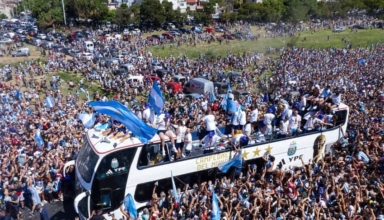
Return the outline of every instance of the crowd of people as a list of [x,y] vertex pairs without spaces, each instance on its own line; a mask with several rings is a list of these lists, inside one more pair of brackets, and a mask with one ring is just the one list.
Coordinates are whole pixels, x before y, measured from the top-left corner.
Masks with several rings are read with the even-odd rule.
[[[6,65],[1,70],[2,75],[0,109],[1,139],[0,204],[7,212],[0,212],[11,216],[15,219],[20,219],[20,209],[31,207],[31,217],[35,216],[42,206],[62,200],[62,183],[67,177],[61,175],[65,162],[76,158],[81,147],[84,127],[78,118],[79,114],[90,111],[85,101],[114,99],[120,101],[144,120],[158,128],[164,135],[171,136],[167,131],[172,129],[166,121],[170,118],[173,123],[193,131],[206,130],[209,137],[217,125],[232,125],[247,137],[257,134],[269,135],[273,133],[283,137],[333,126],[333,112],[342,102],[350,107],[349,125],[343,136],[324,157],[302,162],[302,166],[283,171],[276,168],[273,155],[265,155],[265,167],[250,166],[225,178],[185,187],[178,192],[182,199],[175,205],[172,192],[162,192],[159,198],[154,190],[150,208],[140,214],[140,219],[210,219],[212,208],[212,193],[216,194],[220,205],[221,219],[384,219],[383,199],[384,187],[383,127],[384,113],[381,109],[383,100],[382,68],[384,45],[377,45],[366,48],[357,46],[346,49],[306,49],[296,48],[283,50],[279,60],[266,59],[260,62],[257,53],[232,54],[214,59],[179,57],[155,58],[165,74],[157,79],[164,96],[169,97],[164,109],[165,113],[154,121],[145,113],[147,98],[153,82],[148,78],[142,82],[127,82],[126,78],[112,74],[116,67],[104,65],[103,61],[85,62],[78,57],[68,61],[62,54],[50,49],[47,61],[27,61],[16,67]],[[174,92],[165,86],[177,74],[181,74],[190,79],[196,77],[205,77],[211,80],[230,83],[233,89],[241,88],[249,92],[243,96],[227,96],[243,105],[241,112],[235,112],[233,117],[227,114],[218,95],[216,100],[211,100],[210,94],[203,94],[196,100],[175,99]],[[128,42],[109,42],[110,45],[142,58],[132,60],[133,68],[129,71],[129,75],[150,74],[156,71],[152,63],[154,58],[148,50],[149,46],[145,39],[136,38]],[[175,137],[176,159],[190,154],[187,140],[183,151],[179,144],[187,139],[179,129],[174,129]],[[57,73],[64,69],[70,74],[81,73],[82,79],[78,84],[63,81]],[[221,75],[231,69],[239,70],[241,76],[235,81]],[[98,84],[110,94],[88,93],[88,86]],[[73,84],[73,90],[66,95],[60,91],[64,83]],[[44,101],[47,96],[52,97],[54,105],[50,106]],[[81,50],[82,43],[66,44]],[[13,82],[5,82],[8,74],[13,76]],[[269,71],[271,75],[263,79],[259,77]],[[116,131],[122,131],[121,124],[115,124]],[[248,138],[233,142],[237,145]],[[35,136],[39,132],[43,142]],[[99,47],[93,53],[98,56]],[[263,88],[262,92],[254,88]],[[246,30],[248,25],[241,27]]]

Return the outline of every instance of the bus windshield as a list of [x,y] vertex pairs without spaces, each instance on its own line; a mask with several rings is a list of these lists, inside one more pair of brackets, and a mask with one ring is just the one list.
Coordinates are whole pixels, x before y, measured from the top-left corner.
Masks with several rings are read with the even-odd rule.
[[94,172],[94,168],[95,168],[98,161],[99,157],[93,150],[88,141],[87,138],[84,138],[85,143],[81,149],[77,159],[76,162],[77,169],[80,175],[85,182],[90,183]]

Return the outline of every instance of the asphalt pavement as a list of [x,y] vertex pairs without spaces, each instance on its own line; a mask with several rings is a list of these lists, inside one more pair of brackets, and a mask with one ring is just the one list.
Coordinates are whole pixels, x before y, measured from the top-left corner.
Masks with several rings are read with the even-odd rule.
[[[51,220],[74,220],[76,215],[75,214],[73,207],[73,199],[68,198],[64,198],[64,201],[53,202],[49,205],[48,203],[43,206],[45,206],[47,210]],[[35,212],[34,216],[30,214],[31,209],[27,204],[25,208],[23,209],[19,209],[21,210],[23,214],[22,219],[26,220],[29,219],[33,219],[35,220],[40,219],[39,213]]]

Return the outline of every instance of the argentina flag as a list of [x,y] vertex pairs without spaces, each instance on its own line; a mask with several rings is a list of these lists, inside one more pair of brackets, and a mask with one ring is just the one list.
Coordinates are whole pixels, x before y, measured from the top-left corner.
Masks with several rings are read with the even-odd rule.
[[142,120],[135,114],[122,104],[116,101],[109,101],[105,102],[89,102],[88,104],[95,109],[96,112],[107,115],[119,121],[124,124],[127,129],[144,144],[148,143],[153,137],[157,133],[157,129],[153,128],[147,124]]
[[213,88],[211,86],[211,90],[209,95],[209,99],[210,103],[214,103],[212,102],[216,101],[216,99]]
[[221,172],[226,173],[232,167],[241,167],[242,165],[242,151],[239,151],[232,159],[226,162],[220,163],[218,166],[218,168]]
[[164,107],[165,101],[165,100],[158,85],[156,81],[154,81],[153,86],[150,93],[148,101],[150,104],[152,108],[156,113],[158,115],[160,115]]
[[84,127],[89,129],[90,128],[95,124],[95,115],[93,114],[79,114],[78,119],[82,121]]
[[53,108],[53,107],[55,104],[54,100],[50,95],[46,97],[45,102],[46,106],[49,108]]
[[211,219],[214,220],[220,220],[221,218],[220,208],[219,205],[217,197],[214,191],[212,191],[212,214]]
[[38,146],[40,150],[43,148],[44,144],[43,138],[42,138],[40,129],[37,129],[36,133],[35,131],[34,139]]
[[138,212],[137,211],[135,204],[135,202],[131,194],[128,194],[123,200],[124,207],[127,213],[128,212],[129,214],[131,219],[137,219]]
[[180,200],[180,196],[178,195],[174,179],[172,171],[171,171],[172,187],[173,195],[175,199],[175,200],[178,204]]
[[229,99],[227,99],[227,111],[234,113],[237,112],[240,106],[239,105],[237,102]]

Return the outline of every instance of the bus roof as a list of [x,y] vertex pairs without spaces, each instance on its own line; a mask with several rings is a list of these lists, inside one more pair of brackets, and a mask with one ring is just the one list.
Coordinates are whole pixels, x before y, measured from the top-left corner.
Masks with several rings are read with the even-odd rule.
[[[109,138],[108,139],[110,143],[104,142],[102,140],[107,137],[103,135],[101,131],[97,131],[94,129],[89,129],[86,133],[89,142],[97,154],[105,154],[122,149],[128,148],[132,148],[137,147],[142,145],[141,141],[137,138],[135,137],[129,138],[121,142],[122,138],[117,139],[113,139]],[[334,109],[336,111],[348,110],[348,106],[342,103],[341,103],[338,108]],[[150,143],[160,143],[160,138],[156,133],[155,136],[151,139]],[[168,137],[166,137],[166,141],[170,141]]]
[[[120,149],[137,147],[143,144],[141,142],[138,138],[135,137],[129,138],[121,142],[122,138],[117,139],[113,139],[109,138],[108,139],[110,143],[105,142],[104,143],[103,138],[107,138],[99,131],[94,130],[96,129],[89,129],[86,133],[89,142],[97,154],[106,154]],[[158,135],[157,134],[151,139],[150,143],[159,143],[160,139]],[[168,138],[165,139],[168,141]]]

